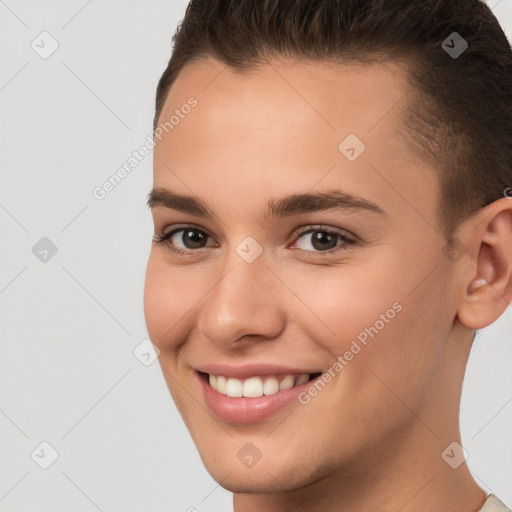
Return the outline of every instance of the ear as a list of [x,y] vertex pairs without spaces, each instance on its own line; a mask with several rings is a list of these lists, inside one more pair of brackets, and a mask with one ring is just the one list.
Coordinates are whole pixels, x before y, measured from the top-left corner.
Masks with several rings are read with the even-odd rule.
[[482,329],[497,320],[512,302],[512,198],[504,197],[483,208],[475,218],[477,222],[466,235],[465,240],[466,247],[475,247],[465,264],[471,265],[471,271],[467,272],[464,284],[465,288],[457,313],[457,317],[460,322],[471,329]]

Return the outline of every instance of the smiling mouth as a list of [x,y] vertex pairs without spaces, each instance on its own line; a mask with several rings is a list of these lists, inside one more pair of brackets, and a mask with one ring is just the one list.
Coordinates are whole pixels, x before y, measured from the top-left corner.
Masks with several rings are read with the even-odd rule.
[[221,375],[215,375],[202,372],[198,372],[214,391],[229,397],[242,397],[255,398],[274,395],[292,388],[300,386],[322,375],[321,372],[308,374],[306,373],[297,375],[291,374],[253,376],[243,379],[228,377]]

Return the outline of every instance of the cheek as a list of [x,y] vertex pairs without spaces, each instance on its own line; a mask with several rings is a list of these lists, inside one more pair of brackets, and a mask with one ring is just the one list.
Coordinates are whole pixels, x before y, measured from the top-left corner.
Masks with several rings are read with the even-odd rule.
[[198,283],[194,281],[193,276],[189,276],[187,272],[172,269],[160,261],[159,255],[151,254],[146,271],[144,294],[144,311],[147,329],[151,339],[161,350],[179,343],[186,331],[194,305],[197,301],[197,289]]
[[348,264],[343,266],[313,269],[308,272],[295,272],[293,276],[289,273],[287,281],[294,283],[293,291],[303,305],[302,326],[309,330],[309,338],[330,345],[332,353],[338,355],[348,348],[347,343],[361,335],[359,339],[364,341],[365,329],[377,325],[378,335],[383,334],[400,315],[402,293],[391,284],[396,281],[391,272],[387,275],[381,269],[374,269],[357,265]]
[[[352,392],[356,393],[368,388],[372,370],[406,395],[415,393],[414,388],[421,389],[431,377],[442,351],[443,331],[446,327],[440,319],[439,309],[443,306],[433,300],[439,292],[433,283],[410,292],[419,280],[418,276],[404,275],[403,265],[380,260],[379,268],[368,266],[358,268],[354,266],[338,267],[304,275],[289,276],[289,281],[295,283],[294,292],[308,308],[300,306],[304,313],[299,321],[308,338],[322,345],[331,356],[333,363],[341,355],[348,363],[343,369],[345,386],[348,384]],[[383,394],[390,393],[381,383],[376,382],[372,394],[380,390]]]

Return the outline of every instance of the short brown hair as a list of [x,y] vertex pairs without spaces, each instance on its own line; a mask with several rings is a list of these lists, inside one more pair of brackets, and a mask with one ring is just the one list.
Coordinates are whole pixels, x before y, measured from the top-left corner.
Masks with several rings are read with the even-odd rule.
[[[351,61],[367,64],[386,60],[404,64],[402,68],[409,85],[407,106],[400,131],[411,144],[411,148],[439,172],[440,192],[437,208],[442,233],[449,242],[457,225],[480,208],[504,196],[504,191],[512,185],[512,55],[510,43],[490,8],[480,0],[191,0],[173,38],[173,53],[157,87],[154,130],[169,91],[180,70],[191,61],[211,56],[238,70],[255,68],[273,58],[283,57],[292,59],[343,63]],[[449,54],[441,44],[456,31],[469,45],[458,57]]]

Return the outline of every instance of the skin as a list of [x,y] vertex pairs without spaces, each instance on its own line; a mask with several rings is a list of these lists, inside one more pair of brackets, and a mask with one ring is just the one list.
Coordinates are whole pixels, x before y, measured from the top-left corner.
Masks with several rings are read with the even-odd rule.
[[[156,205],[152,209],[156,235],[170,231],[176,224],[192,224],[210,236],[202,249],[188,248],[180,234],[172,239],[177,247],[197,253],[191,257],[172,254],[164,244],[153,243],[146,274],[145,313],[149,335],[161,352],[159,360],[166,382],[210,475],[234,494],[234,511],[338,511],[423,512],[443,510],[478,511],[486,497],[464,463],[453,470],[440,455],[453,441],[461,444],[458,413],[463,378],[474,332],[498,319],[512,300],[512,201],[505,197],[482,209],[458,228],[457,237],[465,251],[456,261],[447,257],[436,211],[438,183],[435,171],[420,160],[399,133],[406,86],[393,64],[340,66],[279,60],[264,64],[255,71],[241,74],[210,58],[187,64],[172,87],[159,120],[166,120],[193,95],[199,103],[154,148],[154,186],[196,197],[216,214],[211,220]],[[229,423],[212,416],[196,383],[195,366],[213,361],[236,365],[256,361],[327,370],[365,328],[371,326],[397,301],[403,308],[306,406],[295,402],[266,420],[251,424]],[[262,214],[268,200],[296,193],[316,192],[338,189],[377,203],[387,215],[360,210],[311,212],[266,221]],[[325,230],[353,234],[357,243],[330,256],[313,246],[310,234],[298,236],[298,230],[321,224]],[[352,163],[337,148],[350,132],[363,141],[367,149]],[[248,235],[258,241],[264,252],[250,265],[234,250]],[[236,453],[251,441],[263,455],[250,469],[240,462]],[[489,283],[475,288],[475,282],[483,276]]]

